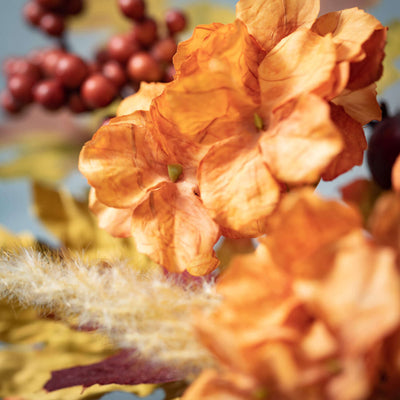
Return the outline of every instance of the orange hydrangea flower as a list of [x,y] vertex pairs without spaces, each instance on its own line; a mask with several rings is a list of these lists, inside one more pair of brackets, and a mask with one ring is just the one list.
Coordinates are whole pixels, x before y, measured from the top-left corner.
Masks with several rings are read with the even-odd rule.
[[210,148],[199,165],[198,175],[201,198],[214,219],[228,236],[258,236],[264,232],[267,217],[274,209],[286,184],[293,185],[313,183],[321,177],[331,179],[361,162],[366,143],[362,127],[366,121],[380,118],[380,110],[375,98],[374,83],[380,74],[386,31],[375,18],[357,9],[347,10],[318,18],[319,1],[315,0],[300,1],[296,0],[241,0],[237,5],[237,19],[229,25],[215,24],[197,27],[191,39],[180,44],[174,62],[178,76],[153,103],[153,115],[164,129],[177,131]]
[[367,398],[377,378],[383,342],[400,324],[400,297],[399,274],[395,265],[395,254],[391,249],[376,246],[365,237],[361,228],[361,217],[354,209],[333,201],[322,201],[308,189],[290,193],[282,201],[272,223],[273,232],[262,240],[255,253],[236,258],[216,285],[223,298],[221,306],[210,315],[198,317],[196,326],[201,340],[215,356],[220,366],[219,371],[205,371],[185,395],[183,399],[246,399],[261,398],[303,400],[310,399],[354,400]]
[[90,207],[98,217],[100,226],[115,236],[123,237],[134,236],[139,251],[148,255],[154,260],[171,271],[182,271],[187,270],[194,275],[206,274],[216,268],[218,263],[213,248],[220,235],[218,227],[208,214],[199,197],[196,179],[197,151],[196,144],[174,138],[162,136],[152,121],[148,109],[152,99],[163,88],[158,85],[143,85],[142,89],[137,95],[122,103],[120,110],[130,110],[132,114],[115,118],[107,125],[101,127],[81,151],[79,167],[93,189],[90,198]]

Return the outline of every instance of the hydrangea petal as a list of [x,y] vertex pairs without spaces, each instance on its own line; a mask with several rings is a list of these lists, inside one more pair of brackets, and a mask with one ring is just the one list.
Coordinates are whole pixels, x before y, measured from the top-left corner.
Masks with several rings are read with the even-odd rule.
[[322,37],[308,30],[298,30],[281,41],[262,61],[259,68],[259,77],[262,103],[263,109],[270,110],[279,106],[301,94],[311,92],[324,96],[329,96],[336,84],[335,73],[336,61],[335,46],[330,37]]
[[185,182],[171,183],[163,183],[158,189],[150,192],[147,199],[134,210],[132,224],[132,233],[135,239],[138,251],[149,255],[152,259],[172,272],[182,272],[186,270],[193,275],[204,275],[215,269],[218,264],[213,248],[219,237],[219,230],[217,225],[213,222],[199,198],[194,192],[193,188]]
[[86,143],[80,154],[79,169],[86,178],[91,186],[95,188],[98,199],[107,206],[118,208],[130,207],[139,204],[146,196],[149,189],[155,187],[167,179],[166,160],[162,160],[166,157],[161,145],[151,133],[148,126],[129,124],[119,124],[117,119],[113,119],[116,123],[107,125],[100,128],[90,141]]
[[337,53],[338,61],[361,61],[365,56],[362,46],[376,30],[384,29],[377,19],[364,11],[357,8],[352,8],[336,12],[329,13],[322,16],[317,19],[311,29],[315,32],[322,36],[332,34],[333,40],[337,47]]
[[92,187],[89,193],[89,209],[97,216],[99,227],[105,230],[113,236],[116,237],[131,237],[131,223],[133,210],[130,208],[115,208],[109,207],[98,201],[95,190]]
[[376,84],[374,83],[362,89],[352,91],[347,89],[345,90],[338,96],[333,99],[332,103],[343,107],[344,111],[351,117],[362,125],[366,124],[373,120],[381,120],[382,112],[376,97]]
[[166,85],[165,83],[153,82],[154,83],[141,82],[139,90],[134,94],[123,99],[119,105],[117,111],[117,116],[128,115],[136,111],[140,110],[144,110],[149,111],[151,103],[154,98],[160,95],[163,91]]
[[363,158],[363,154],[367,147],[367,142],[361,124],[352,119],[344,110],[342,107],[331,104],[331,118],[335,123],[336,127],[340,130],[344,144],[343,150],[339,153],[326,169],[322,176],[323,180],[331,180],[352,168],[356,165],[361,165]]
[[315,0],[302,1],[294,0],[240,0],[236,6],[236,12],[237,18],[241,19],[248,27],[250,34],[254,36],[263,48],[267,51],[271,49],[283,38],[301,27],[310,27],[318,15],[319,9],[319,1]]
[[273,117],[270,130],[263,132],[259,142],[264,160],[268,165],[275,177],[284,182],[297,184],[310,183],[317,181],[329,162],[342,150],[343,145],[340,133],[330,119],[328,105],[316,96],[312,95],[306,95],[277,111]]
[[201,197],[205,206],[218,224],[246,236],[258,236],[263,233],[266,217],[272,212],[280,198],[280,187],[271,174],[268,167],[261,157],[256,141],[257,137],[245,136],[237,136],[212,146],[200,164],[198,174]]

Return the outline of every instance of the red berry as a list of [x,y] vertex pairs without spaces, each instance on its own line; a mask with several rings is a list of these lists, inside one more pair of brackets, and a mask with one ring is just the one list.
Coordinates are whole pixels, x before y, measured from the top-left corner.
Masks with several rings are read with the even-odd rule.
[[45,9],[38,3],[33,0],[31,0],[24,6],[23,11],[23,15],[25,19],[26,20],[33,25],[39,25],[41,19],[45,13]]
[[111,38],[108,43],[107,48],[108,53],[111,59],[116,60],[120,62],[126,62],[130,56],[139,51],[139,46],[137,42],[132,40],[130,36],[125,34],[119,34],[121,35],[116,35]]
[[44,74],[49,77],[54,77],[56,72],[56,68],[60,59],[60,58],[64,57],[67,53],[60,49],[52,49],[47,51],[46,51],[42,58],[42,60],[41,67]]
[[12,114],[13,114],[17,113],[21,111],[23,107],[23,104],[21,103],[13,97],[11,93],[7,91],[3,91],[0,96],[0,103],[3,109]]
[[65,26],[63,17],[57,14],[51,13],[45,13],[40,20],[39,24],[40,28],[48,34],[52,36],[60,37],[64,32]]
[[177,44],[173,38],[167,38],[159,41],[152,47],[151,52],[152,56],[158,61],[165,62],[171,62],[173,57],[176,52],[177,48]]
[[367,154],[367,160],[372,175],[375,181],[384,189],[391,189],[391,173],[393,165],[397,157],[400,153],[400,112],[393,117],[385,118],[374,126],[374,130],[369,142]]
[[35,0],[39,5],[46,9],[53,10],[60,8],[65,4],[65,0]]
[[71,54],[65,54],[59,58],[58,62],[55,68],[55,75],[65,87],[70,88],[76,88],[81,85],[81,84],[86,77],[88,73],[88,69],[85,62],[79,57],[75,55]]
[[81,13],[84,9],[84,5],[85,5],[83,0],[69,0],[66,5],[66,9],[65,10],[66,14],[71,15],[76,15]]
[[104,107],[111,103],[117,94],[117,89],[115,85],[103,75],[98,73],[92,75],[85,80],[81,87],[81,95],[83,100],[87,106],[93,108],[97,108]]
[[148,81],[146,82],[158,81],[162,78],[162,70],[159,64],[152,56],[145,52],[141,52],[132,56],[129,60],[127,66],[127,72],[130,78],[135,81]]
[[144,20],[136,23],[133,28],[133,32],[130,33],[131,36],[136,37],[140,44],[146,47],[151,45],[157,40],[158,34],[158,28],[156,23],[154,19],[150,18],[145,18]]
[[3,67],[4,71],[7,76],[18,75],[29,75],[32,79],[37,80],[41,78],[41,73],[39,67],[30,61],[22,58],[17,58],[15,59],[11,59],[6,62]]
[[15,99],[24,104],[31,102],[33,98],[33,95],[32,91],[34,86],[37,81],[29,75],[13,75],[9,80],[7,85],[9,91]]
[[166,14],[165,19],[167,27],[170,33],[173,34],[183,31],[186,27],[187,23],[185,14],[179,10],[169,10]]
[[77,114],[82,113],[88,110],[88,109],[80,94],[81,93],[74,92],[69,95],[68,102],[68,107],[72,112]]
[[139,20],[144,18],[146,10],[145,0],[118,0],[118,4],[121,10],[124,14],[126,16],[136,21],[140,21]]
[[64,89],[59,81],[55,79],[50,79],[39,82],[33,89],[34,100],[38,103],[42,105],[46,108],[50,110],[55,110],[60,108],[64,104],[65,100],[65,93]]
[[164,75],[164,80],[165,82],[169,82],[173,80],[176,72],[173,64],[169,64],[166,69]]
[[102,71],[103,75],[111,81],[118,88],[122,86],[126,83],[127,79],[125,71],[119,63],[112,60],[106,63],[105,63],[102,69]]

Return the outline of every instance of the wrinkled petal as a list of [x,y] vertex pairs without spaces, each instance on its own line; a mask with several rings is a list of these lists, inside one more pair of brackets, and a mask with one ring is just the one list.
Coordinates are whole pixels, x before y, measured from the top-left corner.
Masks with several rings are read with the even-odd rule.
[[298,30],[281,41],[262,61],[259,68],[259,76],[262,104],[263,109],[271,110],[300,95],[309,92],[324,96],[330,96],[336,83],[335,77],[336,57],[334,43],[330,37],[322,37],[308,30]]
[[131,223],[133,210],[130,208],[115,208],[109,207],[98,201],[95,190],[92,187],[89,193],[89,209],[97,216],[99,227],[105,230],[113,236],[118,237],[131,237]]
[[268,167],[261,156],[256,143],[256,138],[237,136],[212,146],[200,164],[198,174],[201,197],[205,206],[218,224],[246,236],[260,236],[263,232],[266,217],[273,211],[280,197],[280,187],[271,174]]
[[362,89],[352,91],[347,89],[338,96],[333,99],[332,101],[335,105],[342,106],[345,112],[351,117],[362,125],[366,124],[373,120],[381,120],[382,114],[380,106],[376,98],[377,93],[376,90],[376,84],[374,83]]
[[[231,135],[240,133],[240,121],[250,114],[252,123],[254,109],[259,102],[259,92],[257,78],[257,68],[261,50],[253,39],[249,36],[243,23],[237,20],[234,24],[224,25],[215,30],[211,30],[203,44],[202,34],[199,39],[196,35],[190,40],[187,46],[192,47],[190,41],[199,41],[200,48],[185,61],[177,77],[154,103],[154,107],[158,113],[157,119],[163,131],[169,129],[167,123],[171,124],[177,130],[201,143],[211,143]],[[199,28],[199,33],[204,28]]]
[[146,201],[136,208],[133,214],[132,231],[139,251],[148,255],[158,263],[172,272],[182,272],[186,270],[193,275],[204,275],[215,269],[218,264],[213,248],[219,237],[219,228],[211,219],[201,201],[195,194],[192,187],[187,187],[184,181],[176,184],[170,183],[165,183],[156,190],[150,192]]
[[315,0],[302,1],[294,0],[240,0],[236,6],[236,12],[237,18],[241,19],[248,27],[250,34],[254,36],[263,48],[268,51],[274,47],[281,39],[302,27],[310,27],[318,15],[319,9],[319,1]]
[[155,187],[168,178],[166,167],[168,163],[167,157],[160,145],[150,131],[149,126],[129,124],[117,124],[105,125],[99,129],[90,141],[86,143],[80,154],[79,169],[86,178],[91,186],[95,188],[98,199],[107,206],[118,208],[132,207],[139,204],[147,195],[148,190]]
[[381,28],[383,29],[376,30],[367,41],[363,44],[362,48],[365,54],[365,58],[358,62],[350,63],[350,75],[349,82],[347,87],[352,90],[359,89],[368,86],[372,83],[377,81],[381,77],[383,70],[382,62],[385,55],[384,49],[386,42],[387,32],[387,28]]
[[326,280],[316,285],[316,290],[313,296],[313,302],[319,313],[323,313],[324,318],[330,326],[340,337],[345,347],[345,352],[358,353],[366,351],[377,341],[397,326],[400,320],[400,288],[395,263],[395,255],[392,250],[375,248],[367,244],[361,232],[357,232],[343,239],[339,244],[340,248],[331,271]]
[[330,13],[322,16],[317,19],[311,29],[315,32],[322,36],[331,34],[334,42],[337,48],[337,61],[360,61],[365,58],[365,53],[362,47],[365,42],[370,38],[374,31],[383,29],[382,25],[376,18],[362,10],[355,8]]
[[330,119],[329,108],[326,103],[314,95],[302,96],[298,101],[297,101],[277,111],[271,123],[271,129],[262,133],[260,140],[263,158],[276,178],[284,182],[297,184],[308,183],[313,183],[319,179],[321,174],[329,163],[342,149],[343,145],[340,133]]
[[[321,264],[316,268],[306,266],[310,258],[317,250],[356,229],[361,229],[362,225],[361,217],[355,208],[349,207],[335,201],[326,201],[315,195],[312,189],[306,188],[289,193],[284,199],[275,214],[269,220],[267,232],[268,236],[263,241],[272,252],[274,261],[283,269],[291,268],[291,272],[299,276],[313,278],[323,275],[330,266]],[[287,246],[282,246],[282,243],[291,243]]]
[[141,82],[139,91],[134,94],[123,99],[119,105],[117,111],[117,116],[129,115],[134,112],[140,110],[149,111],[152,100],[158,96],[162,93],[166,85],[165,83],[151,83]]
[[321,177],[325,180],[332,180],[341,174],[349,170],[357,165],[361,165],[363,160],[363,154],[367,147],[367,143],[363,129],[361,124],[357,122],[346,113],[342,107],[331,104],[331,118],[341,133],[344,144],[343,149],[330,164]]

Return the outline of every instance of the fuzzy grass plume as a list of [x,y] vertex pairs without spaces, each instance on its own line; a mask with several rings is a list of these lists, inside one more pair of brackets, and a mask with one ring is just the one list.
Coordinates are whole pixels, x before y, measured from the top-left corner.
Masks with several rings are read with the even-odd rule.
[[17,301],[23,305],[36,307],[53,313],[70,324],[85,327],[89,326],[105,334],[120,348],[136,348],[143,356],[166,362],[174,366],[187,369],[188,373],[211,364],[213,359],[196,340],[191,324],[193,312],[198,309],[206,312],[219,303],[219,298],[214,289],[214,285],[203,279],[192,281],[165,274],[161,269],[154,268],[145,272],[136,270],[122,260],[111,263],[99,261],[90,265],[78,258],[66,257],[56,257],[25,249],[15,253],[0,253],[0,298],[6,298],[10,301]]

